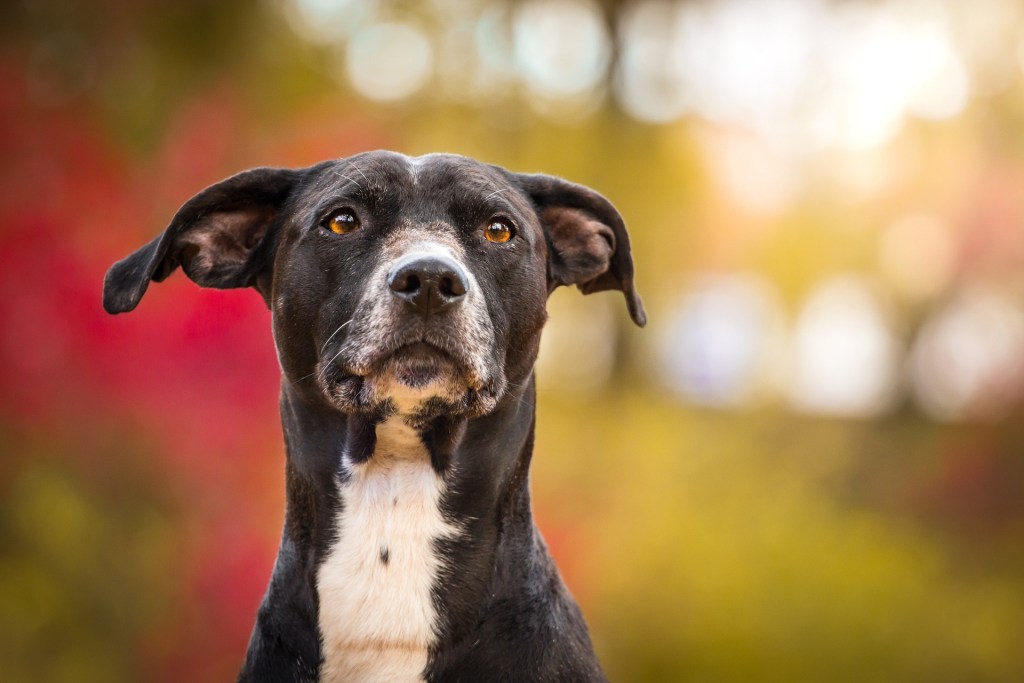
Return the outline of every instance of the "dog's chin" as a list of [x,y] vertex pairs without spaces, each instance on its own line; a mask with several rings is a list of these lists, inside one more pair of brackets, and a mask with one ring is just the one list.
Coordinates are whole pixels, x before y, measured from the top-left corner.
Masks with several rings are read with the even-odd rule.
[[402,348],[376,363],[369,373],[361,374],[340,372],[328,388],[331,400],[342,412],[365,414],[381,419],[391,415],[398,414],[424,421],[444,416],[476,417],[491,412],[495,407],[499,397],[487,384],[471,376],[470,372],[442,351],[423,343],[416,343]]

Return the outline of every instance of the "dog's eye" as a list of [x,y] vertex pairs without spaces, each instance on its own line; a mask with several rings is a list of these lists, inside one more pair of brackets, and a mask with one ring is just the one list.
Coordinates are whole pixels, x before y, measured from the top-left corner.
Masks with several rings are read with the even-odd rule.
[[360,223],[358,218],[352,209],[344,208],[330,214],[322,224],[327,229],[334,233],[339,235],[346,234],[356,231],[360,228]]
[[514,234],[512,227],[508,221],[504,219],[493,219],[487,226],[484,231],[484,236],[487,241],[494,243],[505,243],[511,240]]

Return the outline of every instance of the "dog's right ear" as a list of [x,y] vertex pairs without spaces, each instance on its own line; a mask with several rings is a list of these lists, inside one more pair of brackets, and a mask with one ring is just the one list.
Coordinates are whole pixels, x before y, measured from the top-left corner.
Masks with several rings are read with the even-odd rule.
[[160,236],[111,267],[104,280],[103,304],[106,311],[113,314],[131,311],[137,306],[151,281],[161,282],[180,265],[187,276],[201,286],[223,288],[254,286],[269,304],[272,247],[276,242],[274,231],[281,208],[303,172],[290,169],[258,168],[239,173],[205,189],[183,205]]
[[608,290],[618,290],[624,294],[630,315],[636,325],[643,327],[647,320],[642,301],[634,285],[634,271],[629,238],[623,219],[610,201],[594,190],[554,176],[539,174],[510,174],[513,180],[527,195],[533,204],[545,233],[549,248],[548,271],[549,292],[559,286],[574,285],[585,294]]

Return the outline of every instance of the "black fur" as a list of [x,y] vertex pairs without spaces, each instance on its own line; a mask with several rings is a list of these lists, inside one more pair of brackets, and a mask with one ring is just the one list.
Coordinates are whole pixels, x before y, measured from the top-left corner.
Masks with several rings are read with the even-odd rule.
[[[448,478],[441,511],[468,532],[435,544],[446,566],[432,590],[441,630],[424,675],[429,681],[604,681],[581,612],[566,589],[533,522],[527,481],[536,419],[533,371],[548,293],[559,285],[575,284],[585,293],[615,288],[623,292],[633,321],[642,326],[646,318],[634,285],[628,237],[622,219],[610,203],[594,191],[551,176],[517,174],[454,155],[432,155],[414,161],[395,153],[373,152],[297,170],[258,169],[241,173],[201,192],[184,205],[161,236],[112,267],[104,282],[104,307],[113,314],[135,309],[151,280],[160,281],[180,265],[188,276],[205,287],[256,287],[274,313],[274,331],[283,372],[280,406],[286,447],[287,513],[277,562],[251,638],[239,681],[317,681],[321,662],[316,571],[334,542],[341,456],[357,463],[373,456],[377,426],[392,410],[388,403],[369,405],[361,380],[332,359],[351,332],[340,326],[353,316],[358,296],[387,237],[404,227],[443,224],[457,231],[469,267],[482,289],[496,334],[491,355],[495,375],[457,401],[426,404],[418,424],[434,468]],[[321,227],[325,214],[349,206],[361,217],[361,231],[339,238]],[[515,224],[516,238],[505,245],[485,243],[479,229],[497,212]],[[439,336],[434,344],[456,357],[458,343]],[[389,563],[389,548],[381,547],[380,562]],[[406,331],[394,329],[397,345]]]

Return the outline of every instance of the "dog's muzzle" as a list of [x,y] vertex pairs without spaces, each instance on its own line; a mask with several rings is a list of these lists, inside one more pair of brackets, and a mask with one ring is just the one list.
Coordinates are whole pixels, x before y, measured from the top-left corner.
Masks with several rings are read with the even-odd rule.
[[506,385],[495,350],[493,330],[481,292],[469,271],[445,249],[419,249],[382,266],[367,284],[344,339],[337,339],[337,351],[325,350],[320,373],[321,384],[332,401],[345,412],[389,414],[393,412],[479,415],[492,411]]

